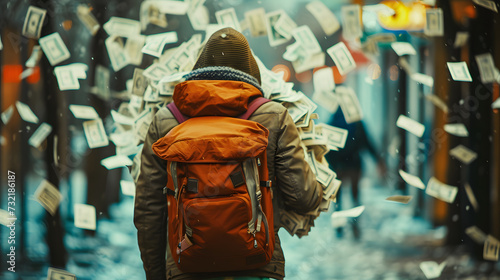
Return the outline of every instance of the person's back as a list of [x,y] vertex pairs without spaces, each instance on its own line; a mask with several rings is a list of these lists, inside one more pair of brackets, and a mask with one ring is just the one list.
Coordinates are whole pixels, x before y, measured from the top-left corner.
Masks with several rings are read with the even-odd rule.
[[[306,213],[317,208],[322,196],[322,189],[305,160],[298,133],[293,121],[284,107],[276,102],[268,102],[260,106],[248,119],[259,123],[269,130],[267,153],[269,177],[272,181],[275,236],[275,249],[270,263],[256,269],[240,271],[188,274],[182,272],[176,265],[170,253],[166,236],[167,214],[167,200],[162,191],[167,181],[166,161],[155,156],[151,148],[152,144],[165,135],[178,124],[171,112],[166,108],[160,109],[151,124],[141,157],[141,172],[137,184],[135,204],[134,222],[138,230],[138,240],[142,258],[148,279],[205,279],[226,276],[244,276],[267,277],[279,279],[284,278],[284,258],[277,232],[279,228],[280,212],[285,208],[301,213]],[[189,117],[197,117],[207,115],[218,115],[236,117],[245,112],[250,101],[262,95],[260,84],[260,73],[243,34],[229,28],[225,28],[215,33],[209,40],[192,72],[186,76],[186,81],[177,85],[174,95],[174,102],[181,112]],[[233,106],[226,106],[231,98]]]

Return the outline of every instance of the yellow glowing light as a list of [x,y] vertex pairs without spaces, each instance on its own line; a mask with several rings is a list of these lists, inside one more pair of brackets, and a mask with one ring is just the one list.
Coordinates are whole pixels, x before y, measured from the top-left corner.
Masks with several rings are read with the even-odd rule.
[[384,28],[390,30],[403,30],[412,31],[421,30],[425,27],[426,10],[426,6],[419,2],[412,2],[407,5],[400,1],[393,1],[385,0],[380,3],[383,4],[394,10],[394,15],[390,16],[386,14],[382,13],[378,13],[378,20],[380,25]]

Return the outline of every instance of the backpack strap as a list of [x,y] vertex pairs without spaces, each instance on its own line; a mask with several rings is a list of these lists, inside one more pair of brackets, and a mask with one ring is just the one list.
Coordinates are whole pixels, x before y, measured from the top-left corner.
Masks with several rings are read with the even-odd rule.
[[175,118],[179,123],[179,124],[189,119],[189,117],[181,113],[177,106],[176,106],[174,102],[171,102],[166,106],[171,112]]
[[251,102],[249,103],[247,111],[238,117],[238,118],[247,120],[260,106],[270,101],[270,100],[263,97],[258,97]]

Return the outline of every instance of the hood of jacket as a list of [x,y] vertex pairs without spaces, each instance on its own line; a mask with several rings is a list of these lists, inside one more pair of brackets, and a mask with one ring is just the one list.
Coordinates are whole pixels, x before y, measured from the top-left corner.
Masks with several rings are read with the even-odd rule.
[[207,116],[227,116],[236,117],[246,112],[248,105],[253,99],[262,95],[262,90],[254,77],[241,71],[227,67],[204,67],[196,70],[183,77],[187,80],[176,85],[173,96],[173,101],[181,112],[185,115],[190,117]]

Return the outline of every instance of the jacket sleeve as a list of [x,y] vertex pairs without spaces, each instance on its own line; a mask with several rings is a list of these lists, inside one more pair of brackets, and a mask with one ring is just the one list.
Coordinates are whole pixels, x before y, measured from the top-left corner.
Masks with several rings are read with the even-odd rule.
[[141,158],[140,174],[136,186],[136,191],[134,213],[134,223],[138,232],[138,243],[147,279],[159,280],[166,279],[166,263],[165,259],[166,247],[166,227],[167,207],[167,201],[165,195],[163,195],[163,188],[167,182],[166,162],[155,155],[152,150],[151,146],[159,137],[157,127],[157,118],[155,117],[146,136]]
[[305,159],[303,149],[300,145],[300,137],[297,129],[289,113],[285,109],[284,113],[279,115],[280,119],[280,134],[277,139],[277,150],[275,158],[276,177],[277,183],[284,199],[285,206],[292,209],[298,213],[304,214],[317,208],[321,200],[323,194],[323,190],[321,186],[316,180],[315,176]]

